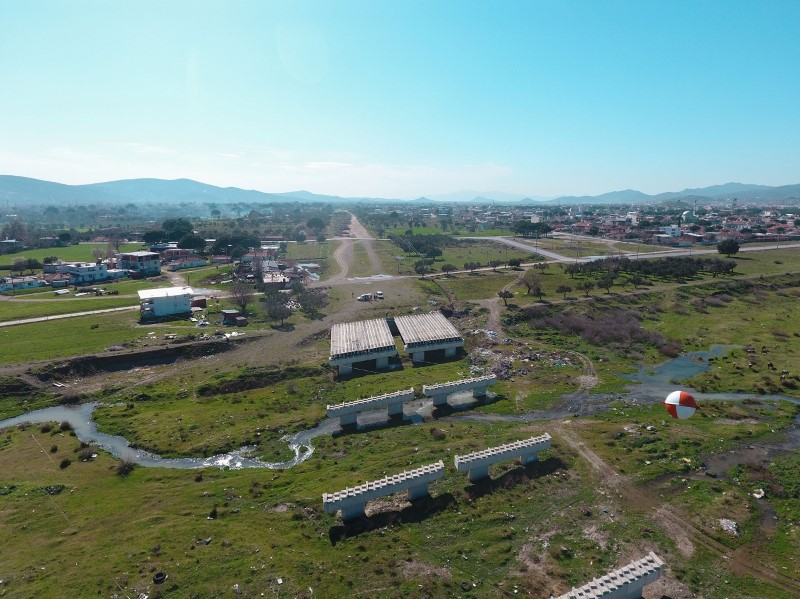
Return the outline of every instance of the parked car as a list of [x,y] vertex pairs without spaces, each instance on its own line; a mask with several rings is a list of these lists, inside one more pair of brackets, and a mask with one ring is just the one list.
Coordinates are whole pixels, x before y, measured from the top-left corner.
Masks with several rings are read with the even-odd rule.
[[384,295],[382,291],[376,291],[375,294],[374,293],[376,299],[384,299]]
[[371,301],[372,297],[370,294],[361,294],[363,295],[359,295],[357,298],[358,301]]

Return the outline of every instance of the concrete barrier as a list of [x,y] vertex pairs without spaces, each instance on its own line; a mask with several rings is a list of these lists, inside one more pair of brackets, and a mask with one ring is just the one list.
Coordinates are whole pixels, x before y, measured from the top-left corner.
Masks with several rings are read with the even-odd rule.
[[488,470],[491,465],[505,460],[520,457],[521,464],[526,465],[537,460],[539,452],[550,447],[552,439],[550,435],[546,433],[542,435],[475,452],[463,456],[455,455],[454,460],[456,469],[460,472],[468,472],[469,480],[473,482],[489,476]]
[[412,400],[414,396],[414,389],[408,389],[343,403],[332,405],[327,405],[326,413],[330,417],[339,417],[341,426],[351,425],[357,423],[357,417],[360,412],[386,407],[389,416],[395,416],[402,415],[404,402]]
[[482,397],[486,395],[487,388],[497,380],[495,375],[484,376],[430,385],[423,385],[422,392],[427,396],[433,398],[433,406],[444,405],[447,403],[447,396],[457,392],[472,389],[474,397]]
[[645,586],[660,578],[663,568],[663,561],[651,551],[647,556],[599,578],[595,579],[579,588],[573,589],[556,599],[639,599]]
[[371,500],[381,497],[387,496],[400,491],[407,490],[409,500],[415,500],[428,494],[428,482],[444,477],[444,465],[441,460],[434,464],[424,466],[350,488],[330,494],[323,494],[323,506],[325,513],[333,514],[340,509],[344,521],[364,516],[366,503]]

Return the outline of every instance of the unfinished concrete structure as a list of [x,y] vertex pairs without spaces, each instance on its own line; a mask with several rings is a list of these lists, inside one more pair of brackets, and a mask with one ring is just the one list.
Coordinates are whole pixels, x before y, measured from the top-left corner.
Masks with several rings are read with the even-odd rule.
[[647,556],[599,578],[595,579],[579,588],[573,589],[556,599],[638,599],[642,597],[643,587],[660,578],[663,568],[663,561],[651,551]]
[[458,472],[468,472],[469,481],[474,482],[489,476],[489,467],[493,464],[518,457],[522,466],[537,461],[539,452],[550,447],[552,440],[550,434],[545,434],[525,440],[513,442],[496,447],[485,449],[462,456],[456,455],[453,461]]
[[379,369],[388,367],[388,359],[398,355],[396,346],[388,324],[384,318],[338,324],[333,325],[331,329],[331,343],[329,363],[333,366],[337,366],[339,375],[344,375],[352,373],[354,363],[370,360],[375,360],[375,368]]
[[458,349],[464,345],[464,339],[442,313],[437,311],[426,314],[394,317],[394,322],[404,343],[404,349],[414,362],[422,362],[430,359],[428,353],[437,350],[444,350],[444,357],[454,357]]
[[386,407],[389,418],[390,417],[403,415],[403,403],[414,398],[414,388],[407,389],[334,405],[328,405],[326,410],[329,417],[339,417],[341,426],[357,424],[357,417],[360,412],[379,409]]
[[323,506],[325,513],[332,514],[341,509],[342,519],[346,521],[365,516],[365,508],[368,501],[381,497],[387,496],[400,491],[407,490],[409,500],[414,500],[428,495],[428,486],[429,482],[440,479],[444,476],[444,465],[441,460],[435,464],[427,465],[412,470],[389,476],[351,488],[329,494],[323,494]]
[[474,397],[482,397],[486,395],[487,388],[497,380],[495,375],[484,376],[430,385],[423,385],[422,390],[424,395],[433,399],[433,406],[446,405],[448,395],[461,391],[472,389]]

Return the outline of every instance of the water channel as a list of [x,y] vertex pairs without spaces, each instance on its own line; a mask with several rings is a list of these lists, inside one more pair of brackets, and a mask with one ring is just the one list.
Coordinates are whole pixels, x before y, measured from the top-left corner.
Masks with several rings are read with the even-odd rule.
[[[341,430],[337,418],[327,418],[316,427],[283,437],[295,455],[292,459],[282,462],[267,462],[253,456],[256,447],[244,447],[228,453],[202,458],[166,458],[134,447],[123,437],[99,432],[91,414],[100,404],[95,402],[72,406],[57,406],[34,411],[12,418],[0,421],[0,429],[24,423],[68,422],[80,441],[93,444],[107,451],[115,457],[147,467],[190,469],[212,467],[236,469],[251,468],[286,469],[305,461],[313,454],[312,438],[321,435],[336,434]],[[656,367],[643,368],[628,377],[631,381],[631,389],[625,394],[607,395],[575,393],[565,396],[559,406],[553,410],[532,411],[521,414],[506,415],[476,412],[471,410],[477,404],[469,392],[460,396],[453,396],[447,409],[450,413],[445,418],[454,420],[526,422],[566,418],[575,415],[585,416],[607,410],[610,403],[623,399],[650,402],[662,401],[667,394],[678,386],[677,382],[704,372],[710,367],[709,359],[720,357],[730,350],[731,346],[714,346],[710,350],[687,353]],[[712,393],[700,394],[690,389],[700,401],[719,400],[741,400],[754,397],[770,400],[785,400],[800,403],[798,399],[784,396],[725,393]],[[420,423],[433,412],[430,400],[415,400],[406,404],[405,423],[412,424]],[[772,449],[762,447],[762,451],[779,452],[800,448],[800,430],[796,425],[784,440],[775,443]],[[364,413],[359,429],[384,426],[385,413]],[[800,415],[794,422],[800,424]]]

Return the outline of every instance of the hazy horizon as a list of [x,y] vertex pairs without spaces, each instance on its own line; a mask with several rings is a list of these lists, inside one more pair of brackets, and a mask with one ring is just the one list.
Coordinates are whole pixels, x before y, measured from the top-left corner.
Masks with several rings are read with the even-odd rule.
[[652,194],[740,181],[773,186],[797,183],[800,73],[791,66],[800,62],[800,3],[781,1],[767,3],[616,2],[444,3],[297,2],[293,3],[115,1],[43,2],[0,4],[0,31],[4,45],[0,65],[8,93],[0,97],[0,108],[6,116],[0,144],[0,166],[8,174],[72,184],[140,178],[187,179],[272,193],[301,190],[327,195],[402,198],[450,194],[460,190],[544,197],[595,195],[629,188]]

